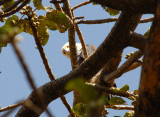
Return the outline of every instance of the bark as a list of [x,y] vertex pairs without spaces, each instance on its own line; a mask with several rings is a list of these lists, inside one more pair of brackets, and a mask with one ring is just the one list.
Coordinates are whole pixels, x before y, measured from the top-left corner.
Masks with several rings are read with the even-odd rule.
[[136,107],[135,117],[160,117],[160,110],[159,112],[160,106],[160,1],[157,5],[157,9],[154,20],[152,25],[151,30],[148,41],[147,40],[146,50],[145,48],[144,63],[142,69],[140,85],[139,99],[137,104]]
[[143,13],[141,14],[146,13],[154,13],[156,8],[155,5],[156,7],[156,0],[89,0],[93,2],[94,2],[103,6],[105,6],[115,9],[122,11],[123,11],[131,13],[136,13],[134,14]]

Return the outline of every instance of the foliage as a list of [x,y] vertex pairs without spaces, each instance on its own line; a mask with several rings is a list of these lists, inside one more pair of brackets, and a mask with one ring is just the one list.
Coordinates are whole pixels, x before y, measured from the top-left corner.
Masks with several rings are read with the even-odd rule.
[[[62,33],[63,33],[68,29],[69,25],[68,21],[64,13],[61,12],[56,10],[50,9],[48,12],[48,8],[45,16],[36,16],[36,15],[33,10],[29,7],[25,7],[21,12],[21,14],[27,14],[32,16],[32,21],[37,30],[38,36],[40,40],[40,41],[43,46],[47,44],[49,37],[49,33],[48,29],[53,30],[58,30]],[[29,20],[26,18],[23,19],[18,17],[17,15],[13,15],[13,16],[8,18],[6,21],[4,26],[0,27],[0,47],[4,47],[7,46],[8,43],[10,43],[10,37],[13,37],[13,35],[19,34],[23,32],[25,32],[29,34],[33,35],[33,33],[30,24]],[[39,1],[34,1],[34,5],[35,5],[37,9],[41,9],[45,10],[45,8],[40,5]]]

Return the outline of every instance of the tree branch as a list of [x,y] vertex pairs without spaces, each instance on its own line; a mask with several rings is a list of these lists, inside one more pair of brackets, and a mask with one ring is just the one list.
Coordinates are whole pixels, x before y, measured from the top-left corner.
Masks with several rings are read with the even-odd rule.
[[0,14],[0,18],[7,17],[11,15],[12,15],[17,12],[25,6],[30,0],[25,0],[21,5],[14,9],[10,11],[3,14]]
[[115,79],[119,77],[124,73],[126,73],[124,72],[128,70],[126,69],[129,69],[132,64],[139,58],[143,55],[143,52],[142,51],[138,51],[136,52],[122,65],[115,71],[106,76],[105,76],[103,80],[106,82],[107,82],[111,80]]
[[139,49],[144,50],[147,42],[147,38],[144,36],[140,34],[136,33],[130,33],[129,41],[128,45],[129,44],[128,46],[134,47]]
[[18,1],[13,4],[13,5],[8,8],[2,11],[7,12],[8,12],[15,8],[16,7],[18,7],[16,6],[24,0],[18,0]]
[[134,106],[128,106],[124,105],[126,106],[122,105],[124,106],[120,105],[105,105],[105,108],[113,109],[118,110],[134,110]]
[[73,7],[71,10],[74,10],[80,7],[88,4],[92,2],[89,1],[86,1],[82,3]]
[[[16,53],[20,63],[21,63],[21,65],[26,75],[27,79],[28,80],[31,87],[34,91],[34,95],[36,100],[37,100],[36,110],[34,111],[39,112],[41,112],[41,110],[46,110],[46,107],[43,102],[41,98],[41,97],[40,93],[36,91],[36,87],[34,83],[33,78],[31,75],[26,63],[25,62],[23,57],[20,51],[20,50],[15,43],[15,42],[14,38],[11,38],[11,43],[15,52]],[[31,105],[30,108],[32,108],[33,109]],[[48,114],[50,115],[49,112]]]
[[2,108],[0,108],[0,112],[6,111],[17,107],[22,105],[24,102],[23,100],[22,102],[20,102],[16,104],[10,105],[6,107]]
[[[110,33],[104,41],[91,56],[86,59],[80,66],[72,71],[68,74],[62,77],[48,83],[47,83],[36,90],[36,91],[41,92],[42,98],[43,96],[43,102],[44,100],[46,106],[52,101],[60,96],[69,92],[71,91],[66,91],[65,88],[66,83],[70,80],[75,79],[79,77],[83,77],[86,80],[88,80],[92,78],[107,62],[108,61],[118,52],[122,50],[126,47],[127,47],[128,37],[130,33],[131,30],[136,27],[139,21],[141,15],[134,15],[123,13],[120,16],[118,21],[113,28]],[[41,113],[37,113],[32,109],[28,108],[27,103],[31,102],[35,104],[37,104],[37,101],[35,97],[35,91],[33,91],[30,95],[27,100],[18,112],[17,115],[24,115],[26,112],[31,114],[28,116],[31,116],[36,115],[34,116],[39,116],[43,111]]]
[[44,65],[47,72],[49,76],[50,80],[55,80],[55,78],[49,65],[48,60],[46,56],[42,46],[40,42],[39,37],[38,37],[36,28],[34,27],[32,21],[31,22],[31,17],[27,18],[29,19],[29,21],[33,34],[35,41],[36,44],[42,59]]
[[[33,32],[34,38],[37,46],[40,54],[43,61],[43,63],[47,72],[49,76],[50,80],[55,80],[55,78],[49,65],[48,60],[42,47],[40,41],[38,37],[36,28],[35,28],[30,20],[29,19],[31,27]],[[71,114],[72,115],[74,115],[70,106],[68,102],[64,96],[63,95],[61,96],[60,97],[63,103]]]
[[[87,83],[87,85],[91,86],[97,89],[98,90],[105,92],[110,94],[124,97],[128,98],[129,97],[137,98],[137,95],[133,94],[132,92],[126,91],[127,92],[122,91],[117,88],[113,87],[108,88],[108,87],[96,84],[91,83]],[[115,89],[119,90],[117,91],[113,90]]]
[[85,59],[88,57],[86,47],[86,43],[85,45],[84,39],[82,33],[77,24],[75,24],[75,28],[80,41],[81,42],[83,54]]
[[[76,24],[97,24],[108,23],[117,21],[119,19],[117,17],[113,17],[111,18],[104,19],[96,20],[82,20],[76,21]],[[153,17],[149,17],[151,18],[142,19],[138,22],[140,23],[147,23],[153,20]]]
[[155,5],[156,7],[156,1],[154,0],[133,0],[135,1],[131,0],[124,0],[126,1],[122,0],[91,0],[89,1],[94,2],[103,6],[105,6],[118,10],[126,12],[128,12],[136,14],[142,13],[140,14],[149,13],[154,13],[154,12],[156,8]]

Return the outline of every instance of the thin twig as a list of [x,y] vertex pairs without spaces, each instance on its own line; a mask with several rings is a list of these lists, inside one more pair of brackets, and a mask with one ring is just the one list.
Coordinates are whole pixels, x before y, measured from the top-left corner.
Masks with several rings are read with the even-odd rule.
[[88,4],[92,2],[89,1],[86,1],[82,3],[78,5],[77,5],[70,10],[74,10],[80,7]]
[[132,100],[137,98],[137,95],[136,95],[131,92],[127,91],[125,92],[118,89],[119,88],[111,87],[109,88],[101,85],[90,83],[85,83],[88,85],[93,87],[97,89],[108,93],[114,95],[125,97],[127,98],[132,97]]
[[0,15],[0,18],[7,17],[17,12],[25,6],[30,0],[25,0],[20,6],[14,9],[9,12],[7,12],[3,14]]
[[78,16],[80,17],[75,17],[74,20],[79,19],[84,19],[86,17],[82,16]]
[[6,111],[17,107],[22,105],[24,102],[25,101],[22,101],[16,104],[10,105],[6,107],[2,108],[0,108],[0,112]]
[[134,106],[128,106],[124,105],[126,106],[122,105],[105,105],[104,107],[106,108],[118,110],[134,110]]
[[151,18],[142,19],[138,22],[141,23],[146,23],[154,20],[152,19],[155,17],[149,17]]
[[31,75],[26,63],[25,63],[24,59],[20,50],[16,44],[14,38],[11,38],[11,43],[15,52],[16,53],[19,60],[21,64],[23,69],[25,72],[27,79],[28,82],[29,80],[29,83],[32,89],[35,90],[35,94],[39,103],[40,103],[41,107],[37,108],[39,109],[43,108],[44,110],[45,108],[42,101],[41,100],[40,96],[36,90],[37,89],[35,84],[33,80],[33,77]]
[[40,42],[39,37],[38,37],[36,28],[33,26],[33,24],[30,17],[29,19],[30,25],[32,30],[35,41],[40,54],[44,65],[47,72],[49,76],[50,80],[55,80],[55,78],[49,65],[48,60],[46,56],[42,46]]
[[[103,19],[97,20],[80,20],[75,22],[78,24],[100,24],[105,23],[114,22],[118,20],[119,19],[115,17],[114,19],[114,17],[112,18]],[[153,17],[149,17],[151,18],[142,19],[138,22],[140,23],[145,23],[149,22],[153,20]]]
[[126,70],[139,58],[143,55],[143,52],[142,51],[138,51],[136,52],[122,65],[115,71],[106,76],[105,76],[103,80],[106,82],[110,80],[111,80],[115,79],[119,77],[124,73],[125,73]]
[[18,58],[20,63],[21,63],[23,70],[24,70],[27,77],[27,79],[29,82],[29,83],[33,90],[36,90],[36,87],[34,83],[33,78],[31,75],[26,63],[24,60],[24,59],[20,50],[14,41],[14,39],[11,39],[11,43],[16,54]]
[[116,18],[112,17],[114,18],[103,19],[97,20],[80,20],[75,22],[78,24],[100,24],[105,23],[114,22],[118,20],[118,18],[114,17]]
[[8,8],[2,11],[7,12],[8,12],[15,8],[16,7],[18,7],[16,6],[24,0],[18,0],[18,1],[13,4],[13,5]]
[[6,117],[10,115],[17,107],[14,108],[8,111],[2,115],[0,116],[2,117]]
[[[55,80],[55,78],[49,65],[48,60],[46,56],[42,46],[41,45],[40,41],[38,37],[36,28],[35,28],[30,20],[28,21],[30,21],[30,25],[32,29],[34,38],[37,46],[42,59],[46,70],[49,76],[50,80]],[[73,114],[72,110],[68,102],[64,96],[62,96],[60,97],[63,103],[66,107],[71,114],[72,112],[72,116]]]
[[[63,103],[69,112],[71,116],[71,117],[75,117],[75,114],[74,114],[70,105],[65,97],[66,96],[60,96],[61,99]],[[70,25],[73,25],[73,23],[71,19],[69,19],[71,18],[67,16],[64,12],[59,4],[59,3],[55,4],[54,3],[55,8],[59,11],[63,12],[66,16],[66,17],[70,23]]]
[[87,54],[86,45],[84,41],[84,39],[82,33],[77,24],[75,24],[75,28],[80,41],[81,42],[83,54],[85,59],[88,57]]

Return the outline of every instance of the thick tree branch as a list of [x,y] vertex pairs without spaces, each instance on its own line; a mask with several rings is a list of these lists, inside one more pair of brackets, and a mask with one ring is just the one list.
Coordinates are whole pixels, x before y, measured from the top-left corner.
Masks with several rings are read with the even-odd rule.
[[123,11],[137,14],[142,13],[140,14],[147,13],[154,13],[156,8],[155,5],[156,7],[156,1],[154,0],[146,0],[148,1],[144,0],[91,0],[89,1],[94,2],[103,6],[106,6],[114,9]]
[[129,44],[128,46],[134,47],[139,49],[144,50],[146,45],[147,39],[146,37],[140,34],[136,33],[130,33],[129,41],[128,45]]
[[[80,66],[72,71],[68,74],[62,77],[48,83],[47,83],[36,90],[36,91],[41,92],[42,97],[46,107],[52,101],[60,96],[70,92],[65,90],[65,86],[67,82],[71,80],[79,77],[83,77],[86,80],[88,80],[92,78],[116,53],[122,50],[127,46],[128,38],[130,31],[137,26],[138,23],[141,16],[142,15],[133,15],[125,13],[122,13],[120,16],[118,21],[113,28],[110,33],[104,41],[91,56],[86,59]],[[32,109],[27,106],[29,102],[33,102],[29,104],[37,104],[37,101],[35,97],[35,91],[33,91],[19,111],[18,110],[17,117],[20,115],[25,115],[26,111],[29,115],[30,116],[39,116],[43,111],[41,113],[37,113]]]

